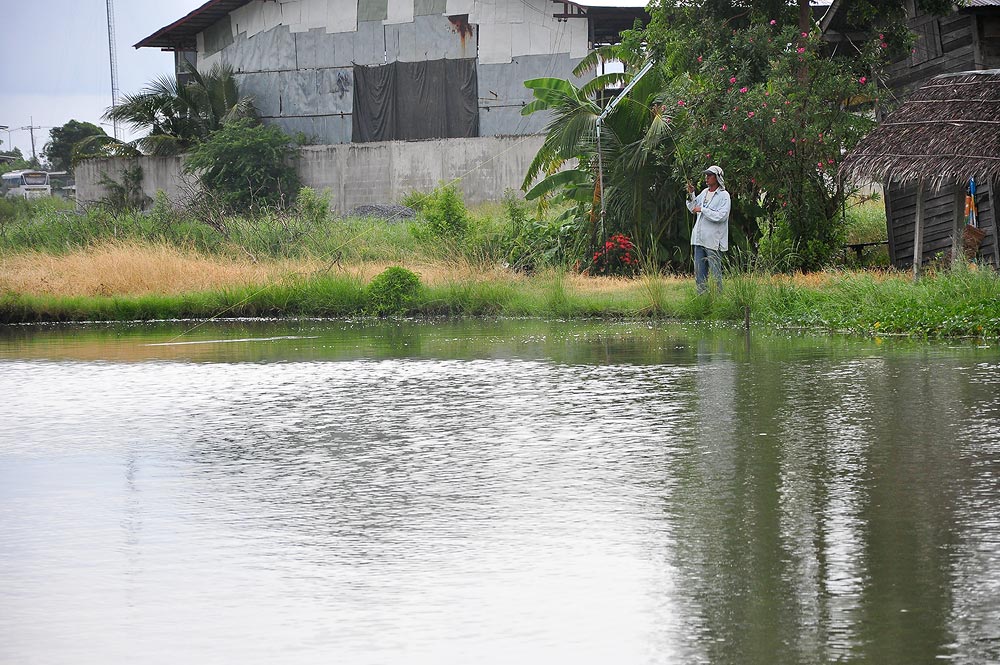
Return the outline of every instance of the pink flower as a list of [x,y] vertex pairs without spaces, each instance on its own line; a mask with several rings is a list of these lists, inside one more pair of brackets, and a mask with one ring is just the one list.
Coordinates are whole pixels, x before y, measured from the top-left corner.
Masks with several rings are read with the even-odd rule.
[[772,123],[776,123],[777,122],[777,118],[776,117],[772,117],[771,121]]
[[735,84],[737,79],[735,77],[731,77],[729,80],[729,81],[731,84]]
[[763,108],[766,108],[767,107],[767,103],[765,102],[763,102],[762,105]]
[[880,47],[883,48],[887,48],[887,43],[883,41],[883,42],[880,43]]
[[749,118],[753,118],[755,116],[755,112],[751,111],[747,114]]
[[863,76],[859,79],[859,83],[863,85],[866,84],[867,80],[867,78]]
[[766,91],[765,94],[765,96],[769,96],[770,92],[769,94],[769,91]]
[[791,140],[792,143],[796,143],[796,139],[794,136]]
[[823,162],[818,162],[817,165],[819,169],[822,169],[824,166]]
[[770,25],[776,25],[776,20],[773,19],[769,21]]
[[791,156],[794,155],[794,151],[793,150],[789,150],[787,154]]
[[722,131],[727,131],[727,124],[724,123],[722,126]]
[[797,50],[798,53],[804,53],[806,49],[803,47],[799,47]]
[[829,158],[828,161],[829,164],[834,164],[835,162],[835,160],[831,158]]
[[790,103],[791,102],[787,100],[783,103],[786,105],[789,105]]
[[697,58],[697,62],[701,63],[703,61],[703,57],[702,56],[698,56]]
[[740,89],[740,93],[745,93],[749,90],[748,89],[747,87],[743,87]]
[[680,106],[684,106],[685,104],[684,100],[678,100],[677,105]]
[[706,153],[706,158],[711,158],[711,153]]
[[882,40],[884,40],[884,34],[880,33],[879,35],[879,39]]
[[805,32],[802,32],[801,35],[802,38],[805,38],[809,35]]

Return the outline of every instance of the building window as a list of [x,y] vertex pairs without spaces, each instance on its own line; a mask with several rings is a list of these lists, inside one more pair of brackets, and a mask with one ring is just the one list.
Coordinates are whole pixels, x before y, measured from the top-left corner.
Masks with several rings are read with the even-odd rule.
[[911,55],[911,66],[917,66],[940,57],[943,55],[940,32],[940,23],[936,17],[926,17],[922,22],[914,25],[912,29],[916,37]]

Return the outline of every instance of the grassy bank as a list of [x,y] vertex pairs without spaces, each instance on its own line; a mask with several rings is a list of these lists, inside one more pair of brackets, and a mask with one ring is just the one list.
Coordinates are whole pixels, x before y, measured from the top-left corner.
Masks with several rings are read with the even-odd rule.
[[[325,202],[312,196],[312,204],[287,211],[262,212],[251,217],[220,216],[211,210],[174,210],[159,198],[149,212],[115,212],[99,207],[80,214],[53,200],[11,205],[0,211],[0,323],[231,317],[357,316],[374,313],[371,280],[389,266],[400,265],[419,275],[420,287],[395,313],[416,316],[642,317],[742,322],[748,310],[754,324],[875,335],[1000,337],[1000,280],[994,270],[965,266],[932,274],[914,285],[907,276],[891,272],[854,272],[844,266],[822,273],[791,276],[736,272],[727,275],[722,294],[698,297],[690,277],[647,273],[634,278],[586,277],[568,268],[580,256],[579,231],[555,209],[542,216],[511,196],[502,203],[467,212],[458,200],[442,195],[437,218],[432,210],[413,220],[338,219],[330,215]],[[870,242],[885,237],[881,203],[868,201],[847,212],[848,240]]]
[[930,275],[915,284],[904,274],[831,271],[798,276],[729,274],[721,294],[697,297],[690,277],[649,275],[632,278],[589,277],[554,269],[528,274],[478,265],[465,260],[442,262],[419,256],[407,261],[324,262],[316,259],[258,261],[214,255],[157,244],[107,243],[58,255],[47,252],[19,252],[0,255],[0,322],[62,321],[234,317],[358,316],[371,311],[369,285],[373,277],[390,265],[400,264],[420,275],[421,288],[400,315],[441,316],[641,317],[742,322],[747,308],[755,325],[794,327],[867,335],[965,336],[994,338],[1000,336],[1000,278],[993,270],[963,267]]

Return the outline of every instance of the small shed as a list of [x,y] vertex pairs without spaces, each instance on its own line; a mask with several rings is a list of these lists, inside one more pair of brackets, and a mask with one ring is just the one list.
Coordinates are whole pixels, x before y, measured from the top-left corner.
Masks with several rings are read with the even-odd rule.
[[[979,241],[974,254],[981,261],[1000,267],[1000,245],[997,241],[997,216],[995,196],[1000,186],[1000,69],[944,74],[934,77],[918,89],[895,111],[889,115],[844,158],[839,171],[839,176],[858,182],[875,182],[884,185],[890,259],[899,268],[913,267],[915,276],[923,263],[939,256],[954,256],[961,252],[963,235]],[[970,179],[975,181],[979,231],[970,233],[966,229],[966,197]]]

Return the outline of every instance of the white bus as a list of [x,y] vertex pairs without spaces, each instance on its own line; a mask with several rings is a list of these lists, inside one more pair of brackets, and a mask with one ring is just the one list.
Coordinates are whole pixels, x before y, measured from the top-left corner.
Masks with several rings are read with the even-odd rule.
[[2,174],[2,189],[5,196],[9,198],[22,198],[26,199],[37,198],[51,195],[51,186],[48,172],[36,170],[20,170]]

